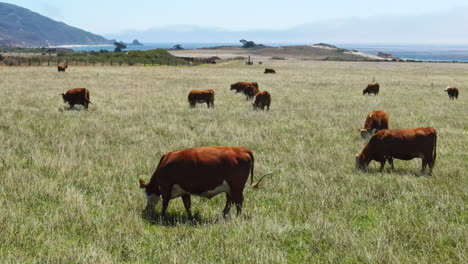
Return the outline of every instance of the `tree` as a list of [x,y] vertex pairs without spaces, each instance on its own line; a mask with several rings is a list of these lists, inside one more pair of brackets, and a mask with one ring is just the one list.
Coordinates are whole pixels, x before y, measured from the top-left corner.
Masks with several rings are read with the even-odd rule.
[[114,44],[116,47],[114,51],[115,52],[122,52],[122,50],[127,48],[127,47],[124,43],[120,42],[114,42]]
[[243,43],[243,46],[241,47],[246,48],[251,48],[256,46],[256,44],[252,41],[248,41],[244,39],[241,39],[239,42]]
[[176,44],[178,45],[174,45],[173,48],[177,50],[183,50],[184,49],[181,44]]

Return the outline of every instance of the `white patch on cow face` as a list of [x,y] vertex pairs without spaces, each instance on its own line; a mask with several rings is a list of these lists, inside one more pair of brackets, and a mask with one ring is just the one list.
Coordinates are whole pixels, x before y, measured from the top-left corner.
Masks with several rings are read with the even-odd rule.
[[209,199],[220,193],[230,193],[230,188],[227,182],[225,181],[223,181],[223,184],[216,187],[215,189],[204,192],[198,196],[201,196],[206,198],[210,198]]
[[185,194],[187,194],[187,192],[179,185],[178,184],[174,184],[172,188],[171,195],[171,199],[181,196]]
[[160,196],[155,194],[149,194],[151,195],[146,194],[147,202],[146,209],[154,210],[155,205],[159,202],[160,198]]
[[365,139],[369,138],[370,136],[369,132],[367,130],[363,129],[360,130],[361,136],[364,140]]

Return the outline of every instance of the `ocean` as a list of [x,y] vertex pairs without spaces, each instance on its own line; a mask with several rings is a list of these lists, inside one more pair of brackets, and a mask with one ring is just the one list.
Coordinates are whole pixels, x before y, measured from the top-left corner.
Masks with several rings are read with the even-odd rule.
[[[340,48],[356,50],[375,55],[380,52],[388,53],[396,57],[407,60],[428,61],[453,62],[468,62],[468,45],[422,45],[376,44],[348,44],[330,43]],[[240,43],[177,43],[165,42],[163,43],[148,43],[141,46],[137,45],[128,45],[126,50],[146,50],[159,48],[168,49],[172,48],[177,44],[181,44],[186,49],[192,49],[205,48],[219,46],[240,46]],[[115,48],[111,45],[106,46],[83,46],[69,47],[76,51],[93,51],[106,50],[111,51]],[[297,43],[265,43],[265,45],[274,46],[303,45],[307,45],[311,44]]]

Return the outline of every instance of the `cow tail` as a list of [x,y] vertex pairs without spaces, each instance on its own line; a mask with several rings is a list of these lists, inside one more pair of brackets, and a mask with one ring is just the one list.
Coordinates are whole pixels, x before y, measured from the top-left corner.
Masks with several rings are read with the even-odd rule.
[[257,188],[258,187],[258,183],[254,183],[254,157],[252,152],[250,151],[249,150],[249,155],[251,159],[251,166],[250,171],[251,181],[251,185],[253,188]]
[[437,133],[438,132],[434,131],[434,145],[433,156],[433,160],[434,164],[436,160],[436,156],[437,140]]
[[86,101],[90,104],[92,104],[89,98],[89,91],[86,91],[85,96]]

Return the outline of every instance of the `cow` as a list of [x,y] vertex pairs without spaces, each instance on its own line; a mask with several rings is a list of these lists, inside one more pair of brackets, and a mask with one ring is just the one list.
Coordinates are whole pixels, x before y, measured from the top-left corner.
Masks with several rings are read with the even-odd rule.
[[210,89],[208,90],[192,90],[189,92],[188,99],[189,103],[192,108],[195,107],[196,103],[206,103],[208,108],[212,107],[213,109],[214,107],[214,91]]
[[260,92],[256,95],[254,103],[252,104],[255,110],[259,108],[263,111],[265,107],[267,107],[267,111],[269,111],[269,107],[271,102],[271,96],[269,92],[267,91],[264,91]]
[[250,149],[241,147],[198,147],[168,152],[162,156],[158,165],[151,178],[149,183],[139,178],[140,188],[143,188],[146,195],[147,201],[145,211],[150,214],[155,213],[155,206],[162,197],[162,210],[161,214],[164,218],[170,200],[178,197],[182,198],[188,217],[192,219],[191,208],[191,195],[200,196],[210,199],[220,193],[226,193],[226,204],[223,212],[224,218],[228,215],[232,204],[235,204],[237,211],[237,216],[241,214],[244,197],[243,190],[250,174],[252,188],[257,188],[264,177],[270,173],[263,175],[256,184],[254,181],[254,157],[253,153]]
[[365,121],[364,128],[359,130],[363,139],[366,139],[371,136],[376,132],[383,129],[388,129],[388,118],[387,114],[383,111],[374,111],[370,113],[369,113]]
[[247,100],[251,99],[255,97],[255,95],[259,93],[259,89],[255,86],[253,85],[249,85],[244,88],[243,92],[246,97],[246,101]]
[[65,94],[63,93],[61,94],[65,103],[67,101],[70,106],[70,108],[74,108],[74,105],[77,104],[83,105],[86,110],[88,109],[88,105],[91,104],[89,93],[88,89],[84,88],[76,88],[72,89],[69,89]]
[[65,72],[65,69],[69,66],[67,65],[60,65],[56,68],[58,68],[58,72]]
[[379,84],[377,83],[369,83],[365,89],[363,91],[363,95],[367,94],[366,93],[370,95],[372,92],[374,95],[378,95],[379,91]]
[[252,85],[256,87],[258,89],[259,87],[257,82],[236,82],[238,83],[231,84],[231,86],[230,90],[234,90],[237,92],[235,93],[243,92],[244,88],[249,86]]
[[459,92],[457,88],[453,87],[450,87],[450,86],[444,89],[446,90],[443,91],[447,92],[450,100],[458,99]]
[[264,72],[265,74],[272,73],[273,74],[277,72],[273,69],[266,68]]
[[427,165],[429,165],[429,174],[431,174],[436,160],[436,156],[437,134],[435,129],[431,127],[425,127],[427,128],[403,129],[387,129],[381,130],[374,134],[368,143],[364,148],[361,153],[356,155],[356,168],[360,170],[364,170],[372,160],[380,162],[380,171],[382,171],[387,160],[391,166],[394,170],[393,158],[404,160],[410,160],[414,158],[422,158],[422,172],[424,172]]

